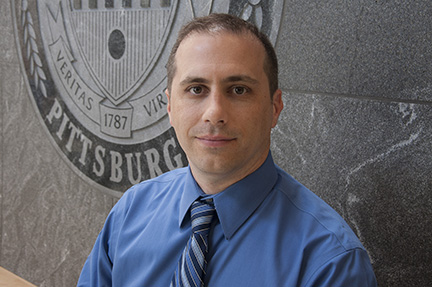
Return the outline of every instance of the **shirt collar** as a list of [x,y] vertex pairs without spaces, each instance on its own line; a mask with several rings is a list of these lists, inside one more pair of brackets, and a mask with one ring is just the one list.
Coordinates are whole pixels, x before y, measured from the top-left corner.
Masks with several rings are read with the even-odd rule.
[[185,176],[184,188],[180,199],[179,212],[179,225],[180,227],[192,203],[198,199],[198,198],[204,194],[200,187],[198,185],[194,178],[190,169],[190,167],[188,167],[188,171]]
[[[270,151],[264,163],[254,172],[238,182],[230,186],[226,189],[213,197],[216,210],[220,223],[226,239],[230,239],[234,234],[256,209],[266,197],[276,183],[278,177],[276,169]],[[185,185],[180,201],[179,225],[181,225],[192,203],[204,194],[194,179],[189,167],[189,171],[186,176]]]

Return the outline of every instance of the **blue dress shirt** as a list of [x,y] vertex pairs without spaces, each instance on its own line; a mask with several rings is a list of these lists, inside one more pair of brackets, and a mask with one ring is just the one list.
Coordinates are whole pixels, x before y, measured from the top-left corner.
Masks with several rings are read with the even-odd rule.
[[[209,252],[205,286],[214,287],[247,286],[274,287],[371,287],[377,284],[367,253],[353,232],[338,214],[318,197],[274,164],[270,153],[264,164],[253,173],[220,193],[213,196],[217,217],[213,222],[209,240]],[[168,287],[178,261],[191,233],[189,208],[193,201],[205,195],[195,181],[189,168],[182,168],[141,183],[128,190],[111,211],[79,278],[78,286],[123,286]]]

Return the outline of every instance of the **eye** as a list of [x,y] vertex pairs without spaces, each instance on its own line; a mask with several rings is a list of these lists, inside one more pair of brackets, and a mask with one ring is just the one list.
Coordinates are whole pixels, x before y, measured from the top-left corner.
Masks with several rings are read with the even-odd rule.
[[247,88],[240,86],[236,86],[234,87],[233,88],[233,93],[237,95],[241,95],[245,94],[248,90]]
[[194,86],[192,87],[191,87],[187,90],[191,93],[195,95],[198,95],[203,93],[203,88],[200,86]]

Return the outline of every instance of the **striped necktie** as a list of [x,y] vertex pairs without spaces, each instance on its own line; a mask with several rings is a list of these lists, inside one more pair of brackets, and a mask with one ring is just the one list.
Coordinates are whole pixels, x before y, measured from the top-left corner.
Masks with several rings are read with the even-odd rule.
[[176,270],[172,279],[170,287],[178,287],[176,286],[187,287],[204,286],[203,280],[207,263],[205,258],[208,251],[208,234],[210,230],[211,221],[215,212],[213,204],[211,200],[207,201],[195,201],[191,207],[192,234],[181,256]]

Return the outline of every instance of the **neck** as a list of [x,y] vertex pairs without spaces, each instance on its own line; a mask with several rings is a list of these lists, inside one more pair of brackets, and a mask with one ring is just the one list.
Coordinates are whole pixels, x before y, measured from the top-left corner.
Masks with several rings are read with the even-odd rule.
[[254,165],[249,166],[251,167],[246,168],[236,171],[231,170],[224,173],[210,173],[204,170],[202,170],[192,164],[190,164],[191,171],[194,178],[204,193],[209,194],[216,194],[221,192],[230,186],[243,179],[258,169],[265,161],[267,157],[267,155]]
[[222,181],[219,177],[210,177],[207,175],[204,177],[200,175],[192,170],[192,173],[196,181],[205,194],[216,194],[223,191],[224,190],[233,184],[239,180],[229,180],[225,177]]

